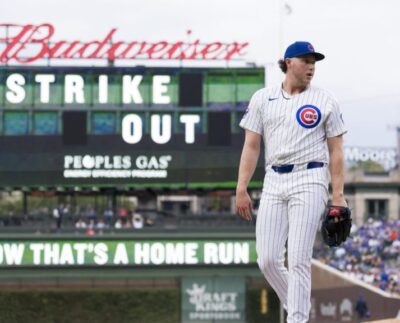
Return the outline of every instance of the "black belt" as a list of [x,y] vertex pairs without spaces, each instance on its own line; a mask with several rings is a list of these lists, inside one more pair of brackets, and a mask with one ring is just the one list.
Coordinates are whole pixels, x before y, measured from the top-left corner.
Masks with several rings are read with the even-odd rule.
[[[292,172],[294,168],[294,164],[288,164],[286,165],[274,165],[271,167],[275,172],[280,173],[288,173]],[[324,163],[320,162],[309,162],[307,165],[306,169],[310,169],[323,167],[324,165]]]

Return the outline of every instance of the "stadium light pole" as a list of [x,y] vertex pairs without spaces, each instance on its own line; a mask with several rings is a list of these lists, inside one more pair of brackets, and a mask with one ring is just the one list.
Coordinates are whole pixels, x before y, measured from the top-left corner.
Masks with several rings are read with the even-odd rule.
[[[400,125],[398,126],[397,127],[397,163],[400,167]],[[399,310],[399,314],[400,316],[400,312]]]
[[[286,1],[282,0],[278,0],[279,2],[279,9],[278,7],[279,12],[278,33],[278,52],[279,50],[278,57],[282,58],[279,56],[283,53],[285,46],[285,17],[291,15],[292,11],[292,8]],[[280,81],[283,81],[283,76],[284,75],[280,74]]]
[[[277,13],[277,28],[275,48],[276,50],[273,54],[275,58],[280,59],[283,52],[285,43],[284,30],[285,16],[291,15],[292,11],[292,7],[284,0],[277,0],[273,9],[273,11]],[[275,59],[272,61],[264,63],[265,73],[265,85],[281,83],[284,76],[277,65],[277,59]]]
[[[279,12],[279,16],[278,37],[278,43],[279,41],[278,48],[279,51],[278,56],[279,58],[283,58],[279,55],[283,55],[284,48],[285,36],[284,38],[285,17],[291,15],[292,11],[292,7],[284,0],[278,0],[279,4],[279,9],[278,7]],[[280,323],[284,323],[285,321],[284,311],[283,304],[280,302],[279,314],[280,318]],[[283,80],[283,73],[279,73],[279,81],[282,82]]]

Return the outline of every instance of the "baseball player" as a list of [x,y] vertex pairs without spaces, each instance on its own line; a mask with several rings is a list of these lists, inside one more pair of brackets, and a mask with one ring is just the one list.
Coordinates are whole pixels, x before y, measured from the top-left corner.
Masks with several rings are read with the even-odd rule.
[[[245,129],[245,140],[241,157],[236,195],[237,210],[241,217],[247,220],[252,219],[252,203],[247,191],[248,184],[254,172],[259,156],[261,140],[263,139],[265,147],[265,177],[256,224],[256,246],[259,266],[265,277],[275,291],[288,314],[287,323],[304,323],[308,321],[311,304],[310,300],[311,288],[311,261],[313,245],[318,227],[328,201],[328,185],[330,172],[332,188],[332,204],[338,206],[347,206],[343,195],[344,179],[344,163],[342,143],[342,135],[346,132],[337,101],[328,91],[309,85],[315,73],[315,62],[324,59],[324,55],[315,51],[310,42],[295,42],[286,49],[283,59],[279,61],[280,68],[286,75],[282,84],[258,90],[252,97],[248,108],[239,125]],[[288,269],[284,265],[286,241],[288,248]]]

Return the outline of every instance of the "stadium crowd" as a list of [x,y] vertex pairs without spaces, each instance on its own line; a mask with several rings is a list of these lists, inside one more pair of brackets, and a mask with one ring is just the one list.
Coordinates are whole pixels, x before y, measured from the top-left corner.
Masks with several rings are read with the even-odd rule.
[[359,227],[357,227],[353,224],[351,236],[344,244],[337,248],[331,248],[319,246],[314,249],[314,257],[322,262],[365,282],[369,283],[383,290],[393,294],[400,294],[400,220],[384,221],[370,218],[366,223]]
[[[115,215],[114,211],[110,207],[103,210],[101,215],[92,205],[88,205],[84,211],[79,213],[78,217],[74,222],[75,229],[86,229],[86,232],[94,234],[94,230],[100,230],[112,227],[116,229],[127,228],[142,229],[146,223],[146,225],[152,225],[147,220],[145,224],[145,219],[142,214],[133,209],[128,209],[123,207],[119,208]],[[62,225],[62,218],[66,216],[71,216],[68,206],[61,204],[53,208],[53,216],[56,221],[56,226],[59,231]]]
[[89,204],[85,206],[80,205],[74,208],[67,204],[60,203],[51,208],[47,207],[43,207],[39,209],[31,210],[31,214],[16,214],[13,212],[8,212],[8,214],[0,214],[0,227],[5,231],[9,231],[14,229],[23,227],[27,229],[31,228],[40,229],[47,228],[52,229],[58,232],[64,231],[65,229],[70,230],[74,228],[78,230],[90,233],[95,230],[100,231],[103,229],[141,229],[145,226],[152,226],[154,223],[154,216],[145,215],[134,207],[120,207],[115,212],[110,208],[98,210]]

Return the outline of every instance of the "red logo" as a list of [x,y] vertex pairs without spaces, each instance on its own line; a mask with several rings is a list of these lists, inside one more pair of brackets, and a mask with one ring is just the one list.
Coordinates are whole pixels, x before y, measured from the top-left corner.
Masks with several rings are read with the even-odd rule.
[[[198,39],[188,42],[179,41],[175,42],[161,41],[151,43],[146,41],[115,41],[117,29],[111,29],[105,37],[99,40],[94,40],[86,42],[79,40],[70,41],[60,40],[55,41],[52,39],[56,28],[50,23],[37,25],[0,24],[0,28],[6,29],[3,35],[7,33],[8,37],[0,38],[0,44],[5,44],[0,50],[0,63],[16,62],[22,64],[31,63],[41,59],[106,59],[112,61],[119,59],[128,60],[134,59],[151,60],[230,60],[245,55],[244,49],[248,47],[248,42],[241,43],[237,42],[227,43],[218,41],[206,43]],[[191,34],[190,30],[186,33]]]
[[312,105],[306,105],[299,108],[296,115],[297,120],[302,127],[307,128],[312,128],[316,127],[319,123],[321,119],[321,114],[320,110],[316,107]]
[[335,207],[337,208],[330,207],[332,208],[329,208],[329,216],[338,217],[342,214],[341,213],[340,208]]
[[318,120],[318,115],[316,111],[314,109],[310,108],[307,108],[303,110],[302,111],[300,114],[300,117],[303,122],[308,125],[310,125],[314,123]]

